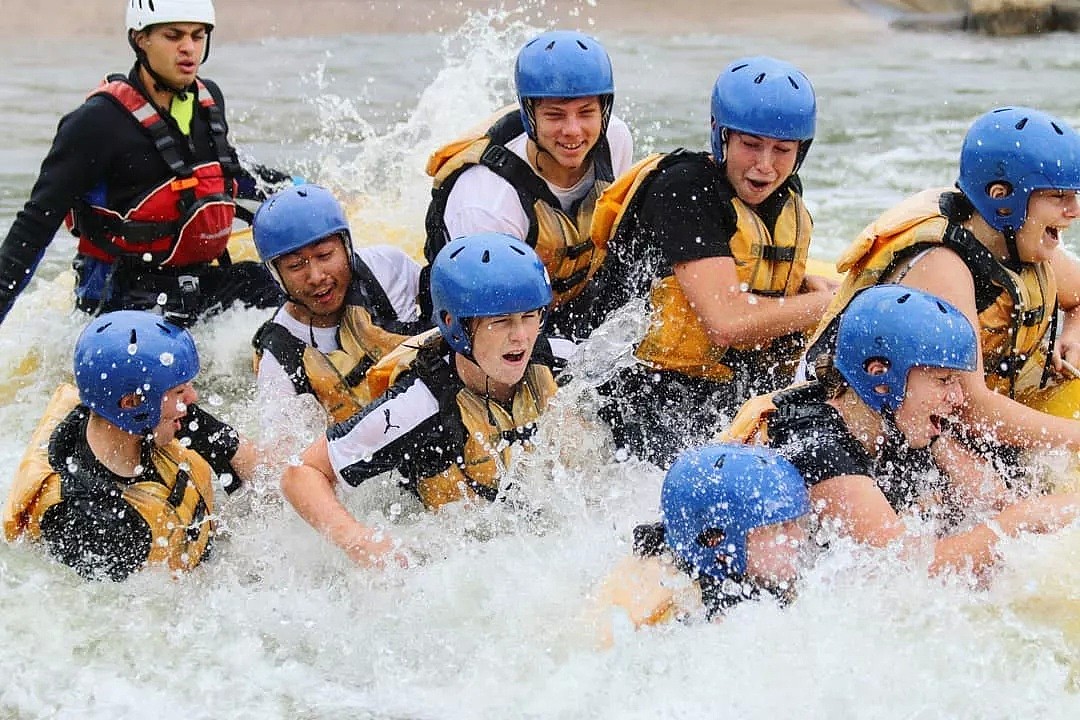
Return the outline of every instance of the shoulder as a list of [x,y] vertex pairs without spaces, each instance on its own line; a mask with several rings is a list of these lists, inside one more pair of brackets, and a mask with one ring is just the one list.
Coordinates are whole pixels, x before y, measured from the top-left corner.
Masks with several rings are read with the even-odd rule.
[[207,78],[200,77],[199,79],[204,84],[216,103],[223,106],[224,104],[224,95],[219,85],[214,81]]
[[420,266],[408,253],[395,246],[384,244],[360,247],[355,251],[383,284],[396,278],[403,274],[419,274]]
[[723,176],[718,166],[710,160],[706,153],[676,152],[667,156],[660,161],[656,171],[653,186],[656,190],[675,189],[684,187],[698,189],[711,188],[719,183]]

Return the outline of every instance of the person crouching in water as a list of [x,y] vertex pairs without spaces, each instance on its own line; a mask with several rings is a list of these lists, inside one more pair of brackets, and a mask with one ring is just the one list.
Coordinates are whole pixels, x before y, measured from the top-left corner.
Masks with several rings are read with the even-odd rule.
[[[253,337],[258,390],[268,392],[268,402],[285,395],[314,395],[334,422],[341,422],[358,412],[372,400],[364,378],[371,366],[404,340],[430,327],[429,323],[420,321],[417,300],[420,266],[400,248],[384,245],[354,249],[344,209],[328,189],[311,184],[282,190],[260,206],[254,218],[253,237],[260,256],[287,296],[287,300]],[[282,403],[265,402],[278,408]]]
[[[1080,496],[1049,495],[1020,498],[1010,494],[999,477],[990,482],[986,460],[968,451],[950,436],[950,424],[965,400],[961,376],[977,367],[976,335],[967,317],[957,307],[918,289],[898,285],[876,285],[857,293],[838,319],[832,348],[818,359],[817,381],[748,402],[722,438],[747,440],[764,435],[770,445],[791,461],[809,486],[811,502],[823,523],[858,542],[878,547],[914,542],[901,516],[915,512],[939,524],[929,569],[932,573],[970,569],[979,576],[996,562],[998,540],[1025,532],[1050,533],[1073,521],[1080,510]],[[954,530],[961,511],[976,515],[965,520],[982,520],[965,531]]]
[[51,555],[87,578],[120,581],[146,565],[162,564],[174,571],[191,570],[206,556],[214,536],[215,474],[229,494],[252,476],[256,462],[256,448],[231,428],[196,405],[197,395],[192,383],[201,366],[191,334],[146,311],[119,311],[98,316],[80,335],[74,351],[75,388],[65,383],[57,390],[23,457],[4,511],[3,523],[6,540],[42,541]]
[[556,376],[575,347],[572,342],[542,337],[541,330],[553,294],[546,270],[534,250],[520,241],[500,233],[486,233],[454,239],[439,252],[431,267],[432,303],[438,328],[404,342],[368,372],[372,391],[384,386],[387,390],[361,413],[330,429],[303,454],[302,464],[287,468],[282,479],[282,491],[300,515],[361,565],[382,565],[394,551],[394,542],[383,533],[359,524],[344,508],[334,491],[338,480],[354,486],[375,475],[397,470],[403,485],[431,509],[459,500],[493,501],[499,495],[501,479],[517,446],[529,446],[537,421],[557,389]]
[[612,609],[619,608],[635,629],[673,619],[719,619],[728,609],[745,600],[770,594],[785,605],[794,595],[802,545],[806,542],[806,533],[799,520],[811,510],[804,480],[789,462],[769,448],[736,444],[714,444],[681,452],[665,476],[661,492],[662,521],[635,528],[634,555],[621,562],[604,583],[597,595],[601,641],[607,646],[612,639]]

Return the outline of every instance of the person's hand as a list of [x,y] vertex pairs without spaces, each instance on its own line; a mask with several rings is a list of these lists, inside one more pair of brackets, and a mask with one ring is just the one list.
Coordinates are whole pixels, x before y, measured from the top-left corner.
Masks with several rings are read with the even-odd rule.
[[359,526],[354,536],[344,543],[342,548],[354,563],[362,567],[369,568],[383,569],[394,564],[401,568],[409,568],[408,558],[399,548],[399,543],[383,530]]
[[1080,367],[1080,340],[1058,339],[1051,360],[1053,368],[1061,374],[1071,379],[1080,379],[1080,375],[1076,374],[1076,369]]
[[840,282],[823,276],[813,275],[806,275],[803,280],[802,289],[803,292],[826,292],[833,293],[839,288]]

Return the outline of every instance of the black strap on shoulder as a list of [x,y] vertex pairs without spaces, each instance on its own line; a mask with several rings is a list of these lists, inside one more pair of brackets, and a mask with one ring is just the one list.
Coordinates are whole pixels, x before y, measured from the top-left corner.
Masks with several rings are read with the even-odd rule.
[[350,283],[346,302],[350,305],[365,307],[370,314],[373,322],[381,328],[394,332],[399,323],[397,313],[378,279],[370,268],[358,254],[354,252],[351,260],[352,278]]
[[268,352],[278,361],[289,377],[297,394],[315,394],[303,364],[303,356],[307,346],[284,327],[271,319],[263,324],[255,333],[252,343],[254,348],[260,352]]

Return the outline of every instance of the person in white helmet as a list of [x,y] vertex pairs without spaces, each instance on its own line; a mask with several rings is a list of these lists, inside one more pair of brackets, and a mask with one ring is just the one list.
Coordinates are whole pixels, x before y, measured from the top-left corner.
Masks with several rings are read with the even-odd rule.
[[226,248],[237,208],[234,197],[263,199],[257,184],[273,189],[291,181],[288,175],[256,166],[254,171],[263,182],[241,167],[228,138],[223,95],[216,84],[197,75],[208,54],[216,13],[210,0],[125,0],[127,37],[137,59],[128,75],[112,74],[80,106],[62,119],[28,200],[0,246],[0,322],[28,282],[62,221],[78,238],[76,304],[91,314],[120,309],[151,309],[182,325],[234,303],[274,308],[282,301],[276,284],[260,262],[230,262]]

